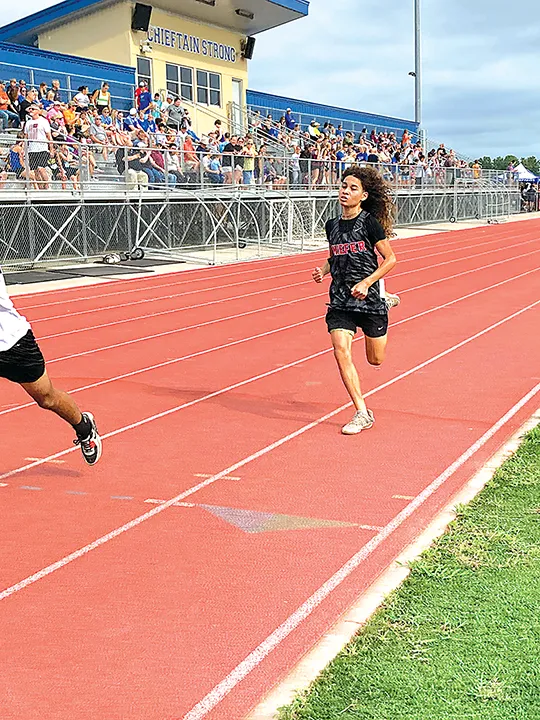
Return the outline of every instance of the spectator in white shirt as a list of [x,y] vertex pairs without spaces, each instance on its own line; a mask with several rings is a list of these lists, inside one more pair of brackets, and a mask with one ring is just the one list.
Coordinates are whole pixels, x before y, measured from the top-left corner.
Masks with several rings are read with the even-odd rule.
[[50,155],[53,151],[53,144],[50,124],[46,118],[40,115],[40,109],[37,104],[29,106],[27,113],[29,118],[26,122],[24,130],[24,135],[28,143],[28,152],[29,174],[30,179],[34,181],[36,188],[48,189],[49,177],[47,169],[50,159]]

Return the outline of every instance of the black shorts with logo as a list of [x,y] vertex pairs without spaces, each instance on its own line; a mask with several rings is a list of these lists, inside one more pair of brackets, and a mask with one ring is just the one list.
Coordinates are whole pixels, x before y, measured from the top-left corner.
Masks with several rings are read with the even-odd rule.
[[359,311],[341,309],[329,307],[326,316],[326,321],[329,333],[335,330],[346,330],[356,334],[358,328],[360,328],[366,337],[377,338],[382,337],[387,334],[388,328],[388,313],[380,314],[367,313]]
[[45,371],[45,362],[40,349],[31,330],[29,330],[23,338],[7,351],[0,352],[0,376],[16,383],[31,383],[36,381],[41,378]]

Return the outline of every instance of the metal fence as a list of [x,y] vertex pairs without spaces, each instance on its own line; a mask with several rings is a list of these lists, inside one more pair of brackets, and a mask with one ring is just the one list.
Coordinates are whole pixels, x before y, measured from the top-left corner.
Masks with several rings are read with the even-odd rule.
[[[336,161],[323,157],[280,157],[264,154],[254,156],[210,151],[204,153],[186,152],[177,147],[131,147],[65,142],[45,144],[46,152],[33,152],[35,146],[23,140],[15,144],[11,137],[0,150],[0,196],[8,192],[30,194],[65,190],[80,193],[104,190],[115,192],[138,190],[166,190],[214,188],[230,189],[236,186],[269,188],[282,191],[308,190],[313,191],[327,191],[337,189],[343,171],[353,163],[349,161]],[[519,187],[515,173],[468,167],[428,167],[412,164],[381,163],[373,165],[397,192],[403,189],[413,190],[483,190],[487,185],[495,191]]]
[[[45,263],[85,262],[112,252],[131,252],[136,246],[157,257],[172,259],[193,259],[211,263],[303,251],[325,243],[325,221],[338,213],[337,189],[342,163],[305,160],[305,166],[296,158],[253,158],[255,169],[247,171],[231,157],[231,168],[216,181],[207,163],[193,153],[160,150],[163,167],[155,159],[150,172],[130,166],[133,155],[148,155],[149,148],[68,147],[66,143],[55,146],[44,168],[38,169],[28,147],[20,147],[21,168],[0,172],[0,263],[9,268],[26,268]],[[483,173],[480,177],[471,169],[445,168],[443,172],[416,177],[409,165],[405,168],[382,165],[378,169],[391,182],[400,225],[471,219],[489,220],[521,211],[519,189],[513,178],[501,173]]]

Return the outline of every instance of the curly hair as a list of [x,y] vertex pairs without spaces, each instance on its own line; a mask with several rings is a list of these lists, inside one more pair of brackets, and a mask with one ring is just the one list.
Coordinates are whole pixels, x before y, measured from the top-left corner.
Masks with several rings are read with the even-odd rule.
[[388,238],[392,237],[394,223],[396,215],[396,208],[392,198],[390,185],[384,179],[377,169],[370,167],[362,167],[355,165],[345,170],[342,177],[342,182],[347,177],[351,176],[361,181],[364,192],[368,193],[368,198],[362,202],[362,208],[374,216],[381,224]]

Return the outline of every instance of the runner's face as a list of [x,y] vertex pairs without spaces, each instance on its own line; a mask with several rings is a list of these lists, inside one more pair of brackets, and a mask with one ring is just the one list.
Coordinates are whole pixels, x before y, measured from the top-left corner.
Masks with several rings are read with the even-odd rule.
[[360,180],[352,176],[348,176],[342,182],[339,193],[339,199],[340,205],[344,208],[352,208],[360,206],[363,201],[367,199],[368,195],[364,190]]

